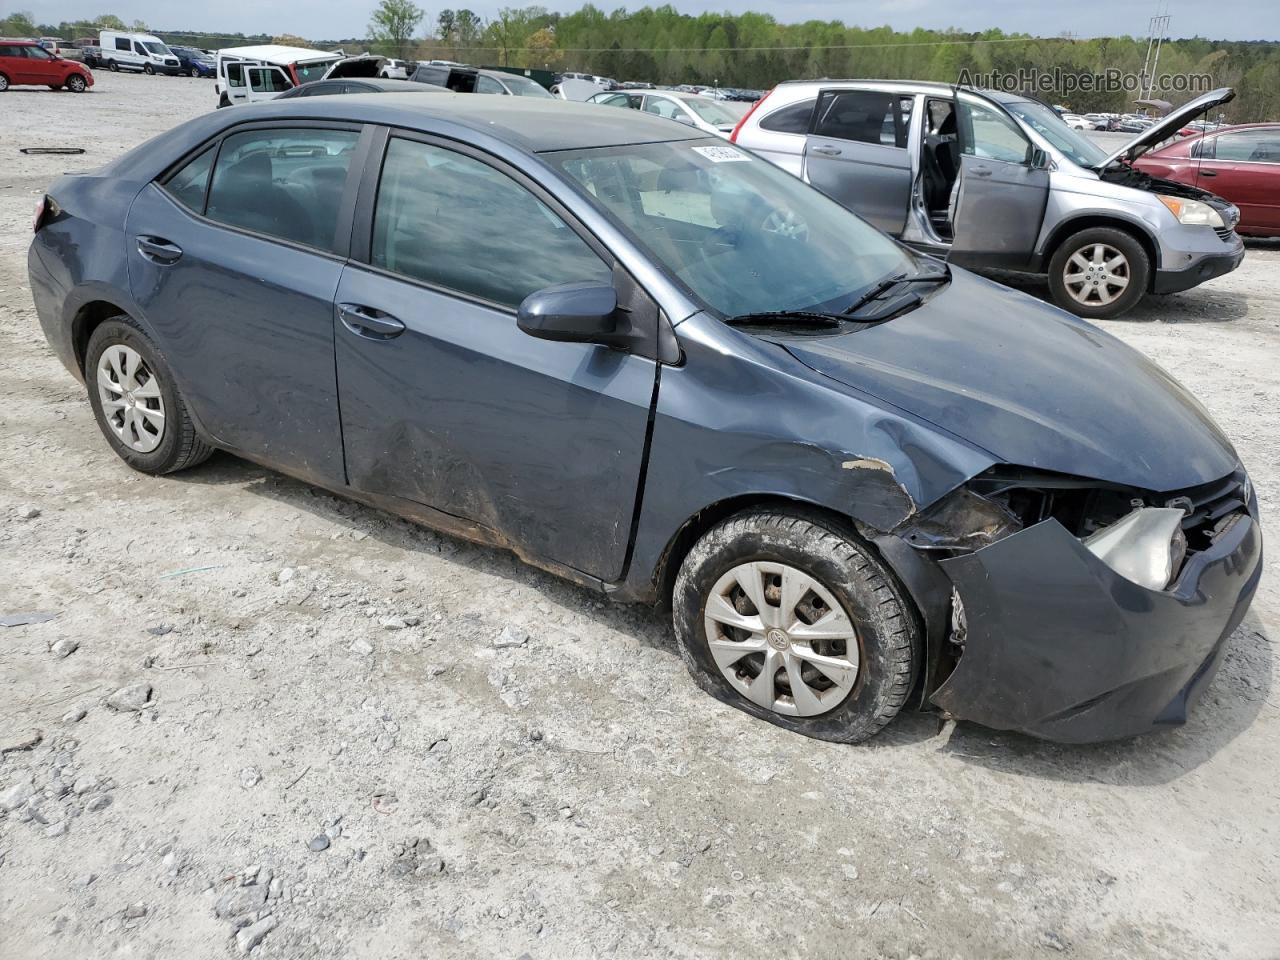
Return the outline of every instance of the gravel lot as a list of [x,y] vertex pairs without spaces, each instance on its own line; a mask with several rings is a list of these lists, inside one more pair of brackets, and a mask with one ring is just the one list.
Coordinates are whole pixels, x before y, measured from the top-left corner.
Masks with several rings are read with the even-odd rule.
[[[614,607],[497,552],[456,542],[222,454],[192,472],[156,480],[133,473],[111,453],[94,425],[84,391],[48,352],[31,305],[25,266],[32,203],[60,171],[90,168],[214,104],[212,81],[100,74],[89,95],[17,89],[3,95],[0,182],[0,611],[54,611],[55,620],[0,630],[0,955],[160,958],[252,955],[263,958],[938,957],[1280,958],[1280,697],[1272,691],[1280,597],[1275,561],[1212,689],[1186,729],[1119,744],[1069,749],[921,715],[903,716],[871,744],[848,748],[794,737],[704,697],[687,677],[665,620],[650,610]],[[1280,530],[1280,244],[1254,243],[1240,271],[1186,294],[1154,299],[1108,329],[1151,355],[1199,396],[1237,444],[1260,492],[1265,524]],[[19,146],[83,145],[85,156],[24,156]]]

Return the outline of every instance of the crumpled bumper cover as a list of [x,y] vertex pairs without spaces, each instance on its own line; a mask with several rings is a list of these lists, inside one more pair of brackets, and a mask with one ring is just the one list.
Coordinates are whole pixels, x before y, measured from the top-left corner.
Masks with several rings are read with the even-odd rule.
[[1116,739],[1183,724],[1188,711],[1212,679],[1222,657],[1225,641],[1245,615],[1262,573],[1262,539],[1255,515],[1243,515],[1206,550],[1190,558],[1171,590],[1149,591],[1114,573],[1055,520],[1046,520],[982,549],[941,563],[963,602],[967,624],[965,649],[951,676],[932,694],[931,701],[954,716],[998,729],[1014,730],[1054,741],[1080,743]]

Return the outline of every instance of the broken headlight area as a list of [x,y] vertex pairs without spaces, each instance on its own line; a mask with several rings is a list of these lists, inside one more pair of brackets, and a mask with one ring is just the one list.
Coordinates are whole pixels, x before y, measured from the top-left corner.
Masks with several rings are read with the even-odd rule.
[[1207,548],[1249,508],[1250,486],[1243,469],[1214,482],[1175,492],[1158,493],[1066,475],[999,466],[979,475],[912,519],[909,524],[895,532],[916,549],[930,551],[939,560],[977,550],[1044,521],[1054,519],[1106,565],[1130,581],[1155,592],[1171,588],[1188,559]]

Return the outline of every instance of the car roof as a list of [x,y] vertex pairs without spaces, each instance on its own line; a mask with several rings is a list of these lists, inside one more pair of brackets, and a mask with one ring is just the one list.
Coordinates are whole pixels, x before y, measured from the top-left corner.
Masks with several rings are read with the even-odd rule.
[[430,120],[451,123],[531,153],[653,142],[705,139],[705,132],[675,124],[667,119],[631,111],[603,110],[597,105],[565,101],[489,96],[444,92],[427,98],[409,92],[272,100],[219,112],[253,116],[254,120],[273,118],[348,120],[428,130]]
[[268,61],[289,62],[303,62],[322,59],[331,59],[336,60],[345,59],[342,55],[315,49],[269,44],[219,48],[216,53],[247,59],[260,59]]
[[431,84],[401,79],[369,77],[345,77],[328,80],[316,81],[322,83],[350,83],[371,86],[385,92],[447,92],[446,88]]

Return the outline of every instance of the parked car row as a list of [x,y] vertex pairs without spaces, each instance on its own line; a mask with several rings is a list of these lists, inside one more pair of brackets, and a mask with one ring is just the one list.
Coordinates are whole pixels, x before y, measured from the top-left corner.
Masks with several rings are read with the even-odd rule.
[[[123,155],[95,174],[60,177],[39,202],[27,264],[37,315],[53,352],[85,389],[104,442],[132,469],[155,475],[194,467],[219,448],[460,537],[502,547],[603,597],[669,608],[681,657],[701,689],[750,715],[807,736],[848,743],[871,737],[906,707],[931,705],[963,720],[1072,743],[1119,738],[1180,725],[1211,683],[1263,572],[1258,498],[1232,444],[1189,393],[1141,354],[1075,316],[962,269],[963,253],[1066,259],[1065,284],[1122,298],[1163,273],[1176,287],[1237,247],[1228,206],[1191,187],[1147,186],[1034,101],[937,85],[829,81],[779,86],[737,130],[734,143],[637,108],[451,95],[349,97],[339,111],[304,93],[257,106],[250,117],[213,110]],[[913,229],[947,230],[953,265],[889,238]],[[1191,255],[1192,276],[1171,267]]]

